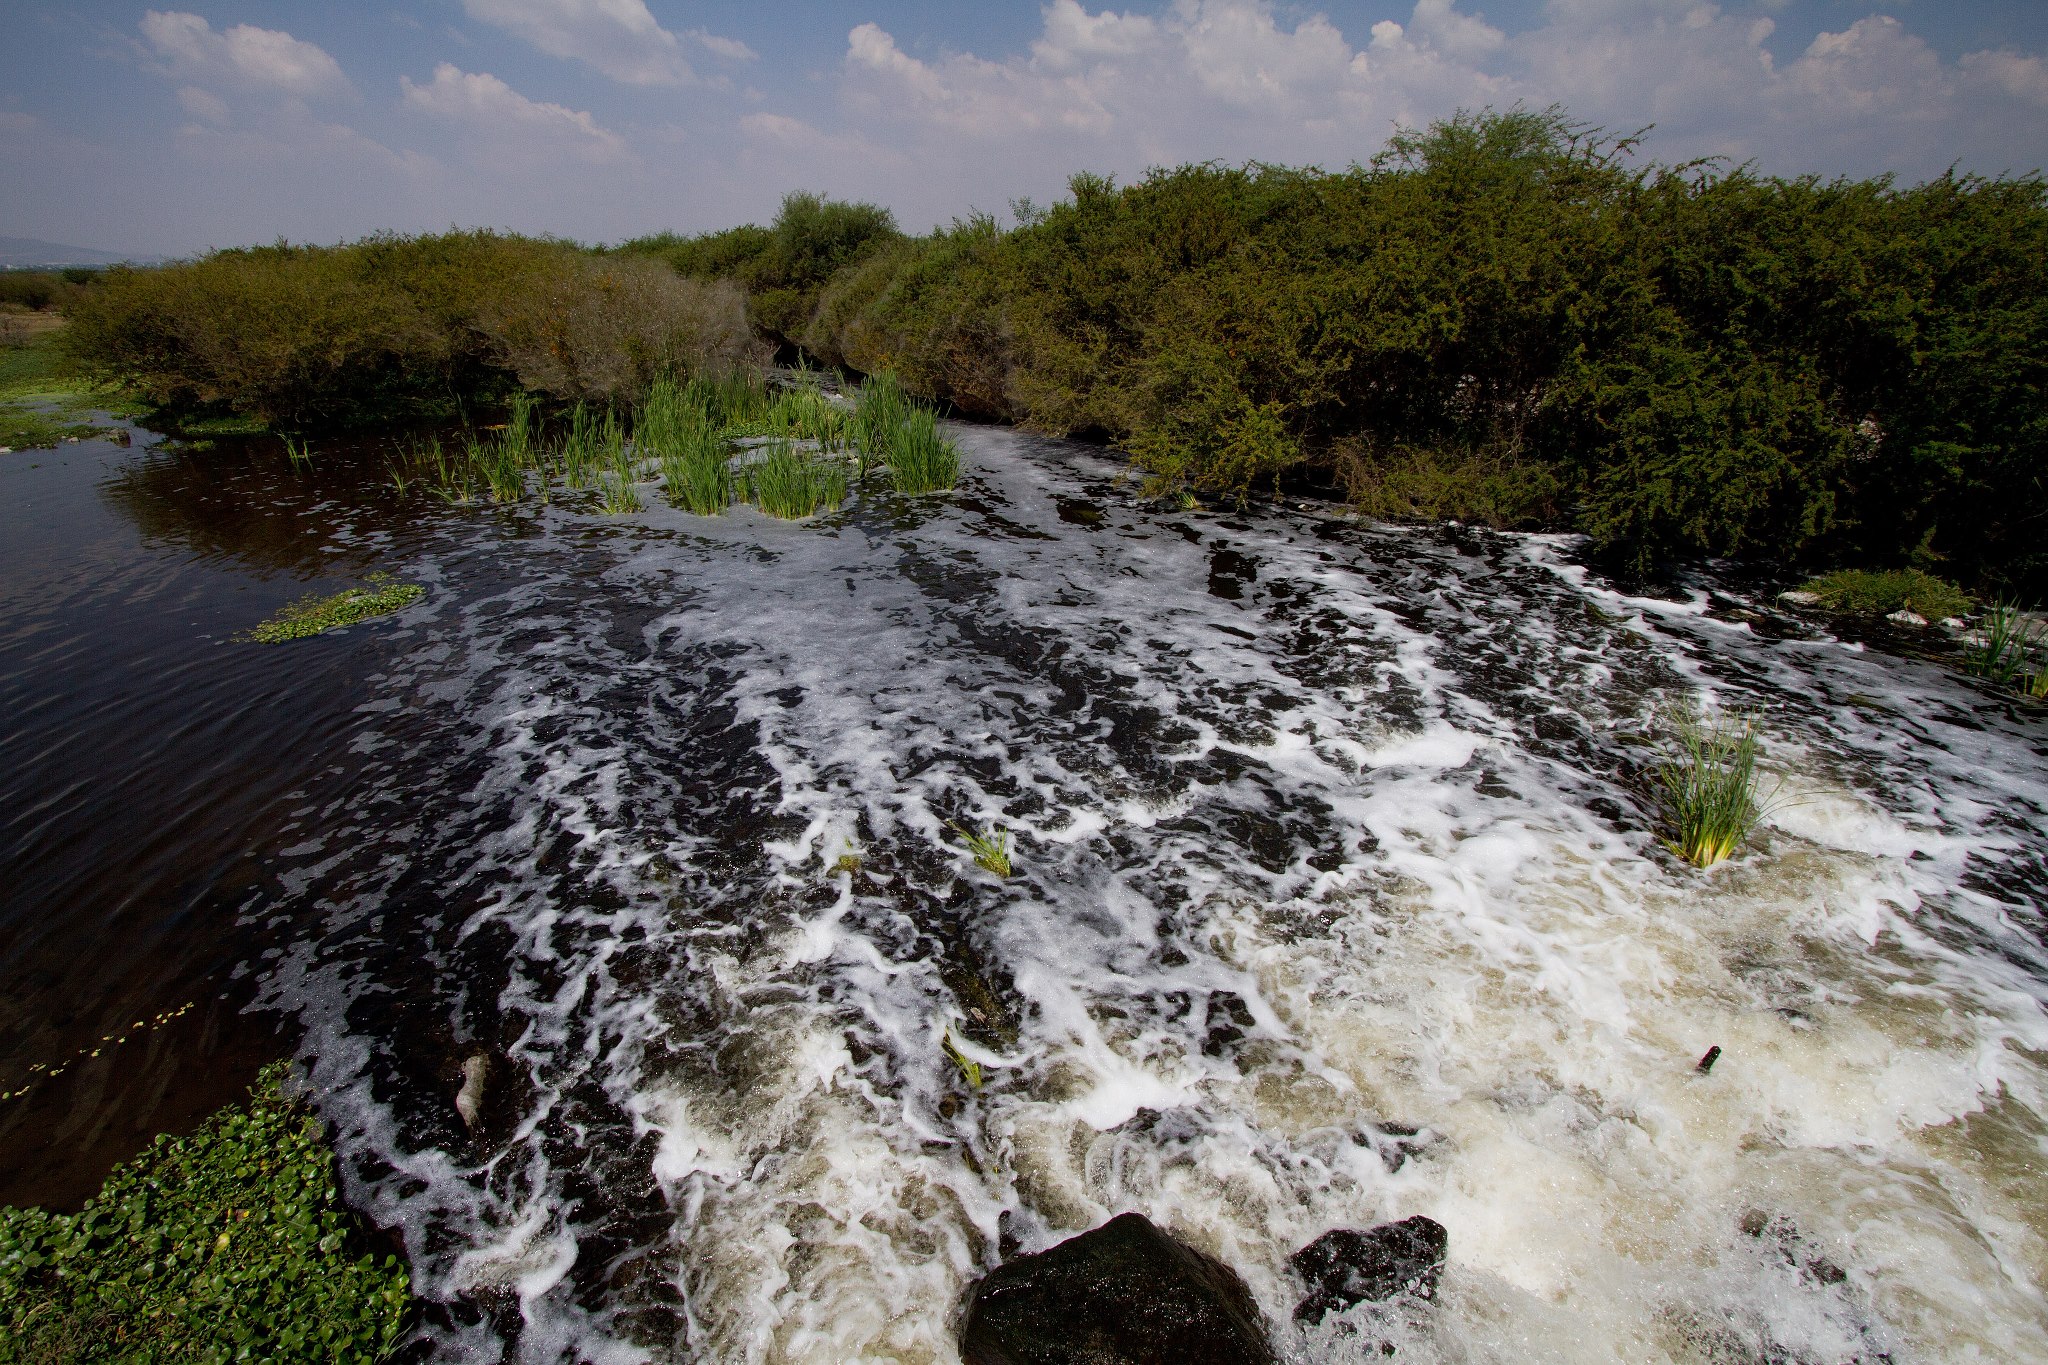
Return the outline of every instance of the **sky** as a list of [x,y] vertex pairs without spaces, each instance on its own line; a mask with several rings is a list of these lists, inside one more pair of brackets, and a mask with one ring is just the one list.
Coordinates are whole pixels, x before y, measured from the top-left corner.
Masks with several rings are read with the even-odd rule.
[[1151,167],[1204,160],[1340,167],[1370,160],[1392,131],[1471,109],[1561,106],[1573,119],[1627,133],[1652,125],[1643,154],[1668,162],[1715,156],[1782,175],[2023,174],[2048,164],[2048,0],[1332,0],[1163,0],[1098,10],[1087,0],[1013,4],[982,0],[758,0],[750,4],[634,0],[160,0],[161,7],[108,0],[0,1],[0,233],[124,253],[175,255],[274,239],[331,243],[375,232],[482,226],[608,242],[665,229],[688,233],[771,219],[784,193],[801,189],[884,204],[913,232],[980,210],[1007,216],[1016,200],[1055,201],[1078,170],[1132,180]]

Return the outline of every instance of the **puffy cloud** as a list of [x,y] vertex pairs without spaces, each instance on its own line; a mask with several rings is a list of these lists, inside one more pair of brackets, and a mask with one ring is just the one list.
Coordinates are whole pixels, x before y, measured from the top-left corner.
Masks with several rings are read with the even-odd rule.
[[683,49],[685,37],[716,57],[728,60],[752,60],[756,55],[743,43],[694,29],[681,37],[662,27],[642,0],[463,0],[470,17],[513,33],[547,55],[580,61],[621,83],[640,85],[684,85],[697,79]]
[[216,32],[205,18],[188,12],[147,11],[140,26],[150,52],[170,76],[199,86],[222,85],[308,97],[345,93],[352,87],[334,59],[322,48],[281,31],[241,24]]
[[1054,187],[1082,167],[1130,176],[1149,165],[1213,159],[1340,165],[1369,158],[1396,124],[1419,125],[1465,108],[1562,105],[1573,117],[1628,132],[1654,122],[1650,152],[1669,160],[1716,154],[1778,172],[1935,174],[1956,160],[1998,171],[2048,141],[2048,66],[2039,55],[1986,51],[1948,62],[1900,21],[1875,14],[1821,35],[1787,61],[1773,58],[1774,20],[1696,0],[1548,0],[1540,23],[1510,35],[1467,0],[1415,0],[1407,16],[1348,33],[1328,16],[1264,0],[1173,0],[1148,12],[1089,9],[1081,0],[1052,0],[1029,50],[998,61],[965,51],[924,58],[906,51],[882,25],[865,22],[849,32],[841,91],[851,130],[908,156],[918,182],[891,188],[907,219],[965,195],[984,203]]
[[215,94],[198,87],[187,86],[179,89],[177,93],[179,104],[191,118],[207,124],[224,125],[230,121],[230,111],[225,101]]
[[623,158],[626,144],[618,135],[600,126],[590,113],[527,98],[494,74],[465,72],[447,62],[437,65],[432,81],[422,84],[400,77],[405,106],[455,122],[494,143],[514,142],[527,153],[565,149],[585,159],[610,160]]

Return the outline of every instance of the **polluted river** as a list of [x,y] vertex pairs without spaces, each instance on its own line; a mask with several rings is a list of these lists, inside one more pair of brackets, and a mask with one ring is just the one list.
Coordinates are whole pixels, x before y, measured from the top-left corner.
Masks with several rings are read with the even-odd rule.
[[[1587,567],[1573,538],[1373,526],[1320,503],[1184,510],[1146,501],[1110,452],[996,429],[954,426],[967,470],[957,490],[910,498],[871,488],[808,522],[649,509],[607,516],[592,493],[461,507],[393,490],[377,443],[323,448],[298,468],[267,439],[79,444],[0,458],[0,1129],[9,1202],[77,1203],[116,1158],[233,1097],[269,1056],[296,1055],[335,1142],[349,1200],[406,1252],[425,1308],[419,1354],[448,1361],[952,1362],[966,1290],[996,1264],[1134,1210],[1238,1271],[1289,1361],[2010,1362],[2048,1341],[2048,721],[1942,664],[1847,639],[1707,573],[1650,597]],[[1775,801],[1741,854],[1702,872],[1665,849],[1654,792],[1671,714],[1756,713]],[[1424,1214],[1449,1231],[1438,1293],[1296,1325],[1288,1256],[1321,1233]],[[234,638],[285,601],[376,572],[426,588],[399,614],[282,646]],[[1009,877],[976,865],[965,834],[1007,837]]]

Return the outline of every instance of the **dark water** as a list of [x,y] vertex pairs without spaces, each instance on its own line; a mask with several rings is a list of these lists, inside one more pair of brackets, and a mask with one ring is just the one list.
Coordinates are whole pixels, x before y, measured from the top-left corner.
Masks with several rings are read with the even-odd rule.
[[[1171,513],[1141,505],[1098,452],[978,429],[958,493],[909,501],[875,491],[809,526],[653,511],[607,519],[584,493],[508,509],[396,498],[374,447],[323,450],[303,475],[262,441],[197,452],[84,445],[0,462],[0,1087],[6,1199],[74,1203],[118,1156],[228,1099],[267,1056],[298,1054],[336,1135],[352,1200],[406,1243],[430,1309],[420,1349],[446,1359],[947,1360],[960,1293],[1006,1244],[1034,1248],[1133,1207],[1237,1265],[1276,1323],[1287,1322],[1286,1254],[1326,1229],[1427,1212],[1451,1228],[1451,1263],[1436,1310],[1279,1333],[1292,1358],[1442,1360],[1848,1360],[2009,1356],[2048,1323],[2044,997],[2048,727],[1942,668],[1852,647],[1710,582],[1674,601],[1630,597],[1576,566],[1567,539],[1367,528],[1309,509]],[[1743,859],[1700,875],[1660,851],[1646,770],[1663,707],[1699,701],[1760,711],[1786,799]],[[231,639],[284,602],[381,569],[428,587],[399,617],[275,649]],[[956,830],[996,824],[1013,836],[1014,878],[975,869]],[[467,1057],[489,1063],[483,1120],[468,1132],[451,1103]],[[977,1090],[945,1055],[949,1039],[986,1068]],[[1710,1043],[1725,1049],[1709,1083],[1690,1064]]]

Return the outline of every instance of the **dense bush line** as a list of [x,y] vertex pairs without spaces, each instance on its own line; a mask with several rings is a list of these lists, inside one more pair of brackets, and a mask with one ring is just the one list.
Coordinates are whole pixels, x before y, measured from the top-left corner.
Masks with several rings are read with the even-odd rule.
[[1929,181],[1773,179],[1739,168],[1639,163],[1629,143],[1573,126],[1559,112],[1465,115],[1396,137],[1373,163],[1334,173],[1262,166],[1159,169],[1129,187],[1082,174],[1050,209],[1019,203],[1014,227],[981,214],[923,236],[904,236],[884,209],[792,194],[773,223],[688,238],[662,234],[596,254],[561,243],[472,234],[224,252],[172,270],[109,272],[74,308],[78,353],[163,404],[221,404],[289,425],[390,418],[522,387],[566,399],[636,399],[661,369],[716,369],[746,360],[752,335],[863,373],[895,372],[909,391],[976,415],[1122,443],[1160,487],[1239,499],[1303,479],[1339,487],[1369,514],[1581,529],[1620,565],[1639,570],[1698,555],[1764,555],[1798,567],[1928,568],[1986,594],[2048,595],[2048,189],[2038,175]]
[[1021,205],[1015,228],[980,215],[914,240],[876,229],[850,248],[801,321],[787,316],[789,243],[825,212],[813,201],[774,225],[660,245],[677,268],[785,291],[769,329],[835,364],[897,372],[910,388],[979,415],[1124,442],[1159,483],[1236,498],[1302,475],[1333,481],[1378,516],[1471,517],[1502,525],[1575,526],[1632,568],[1699,554],[1763,554],[1812,564],[1927,565],[1983,588],[2048,592],[2048,208],[2041,179],[1950,176],[1911,188],[1876,180],[1770,179],[1745,169],[1637,164],[1627,143],[1575,128],[1558,112],[1465,116],[1397,137],[1371,165],[1334,173],[1261,166],[1163,169],[1126,188],[1084,174],[1049,211]]
[[336,248],[280,245],[223,251],[169,269],[112,269],[69,309],[68,347],[87,365],[129,386],[146,401],[177,413],[225,408],[286,428],[364,424],[451,413],[465,405],[495,402],[519,387],[565,400],[630,398],[663,372],[726,368],[758,358],[737,284],[688,279],[648,258],[599,256],[568,243],[477,231],[415,237],[383,236]]

